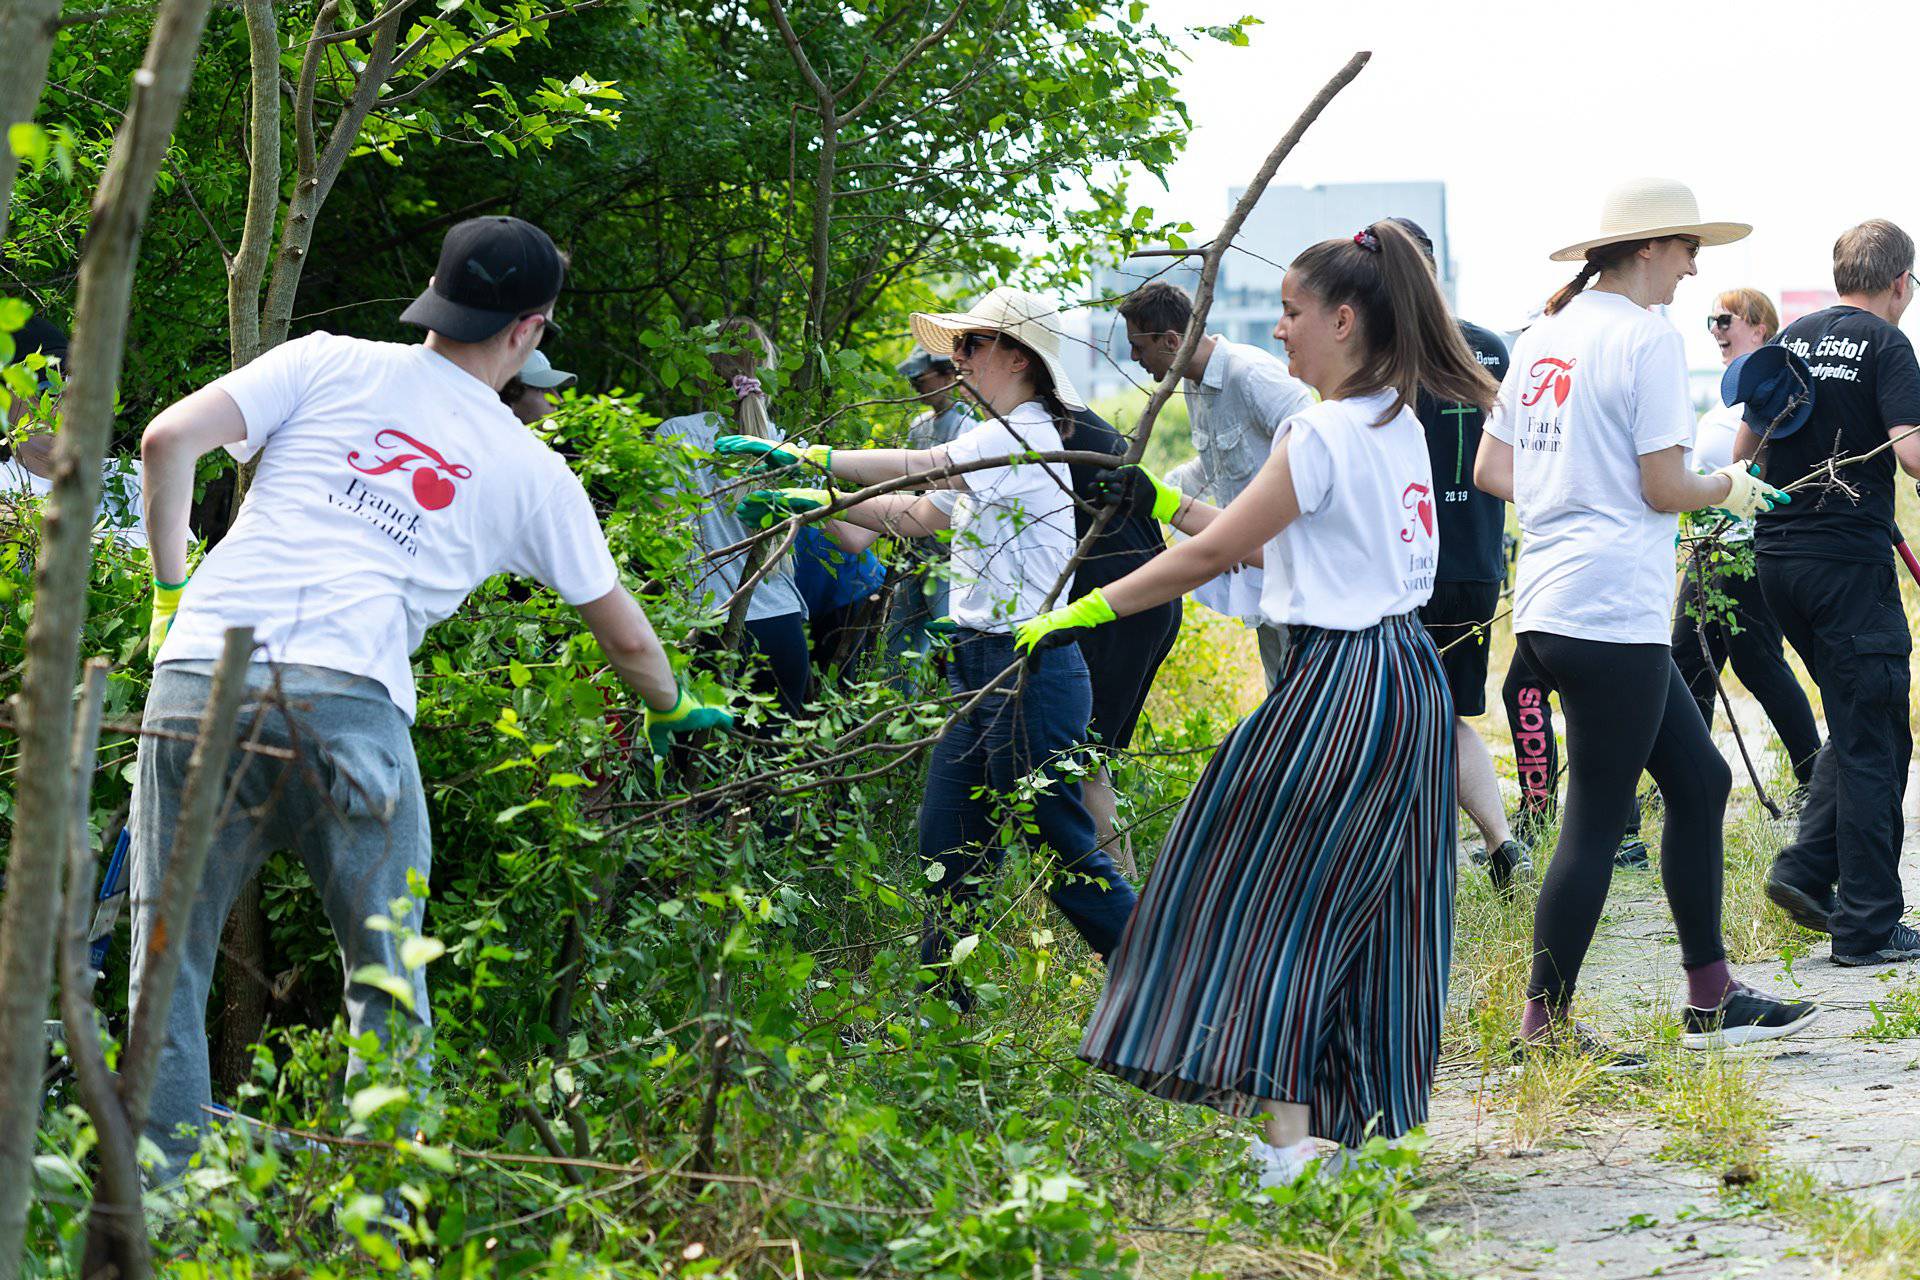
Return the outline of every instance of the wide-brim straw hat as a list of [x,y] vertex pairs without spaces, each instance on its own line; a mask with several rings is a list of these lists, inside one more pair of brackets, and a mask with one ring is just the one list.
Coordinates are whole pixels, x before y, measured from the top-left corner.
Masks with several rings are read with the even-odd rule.
[[965,332],[999,332],[1033,351],[1042,360],[1052,378],[1057,397],[1068,409],[1084,409],[1088,406],[1072,383],[1061,360],[1063,330],[1057,305],[1038,295],[1010,287],[997,287],[963,313],[913,313],[909,319],[913,336],[927,351],[938,356],[951,356],[957,337]]
[[1582,262],[1589,250],[1611,244],[1681,235],[1696,236],[1703,246],[1724,245],[1747,237],[1753,228],[1748,224],[1732,222],[1708,222],[1701,220],[1695,196],[1686,185],[1670,179],[1640,178],[1619,185],[1609,193],[1603,205],[1600,234],[1552,253],[1552,261]]

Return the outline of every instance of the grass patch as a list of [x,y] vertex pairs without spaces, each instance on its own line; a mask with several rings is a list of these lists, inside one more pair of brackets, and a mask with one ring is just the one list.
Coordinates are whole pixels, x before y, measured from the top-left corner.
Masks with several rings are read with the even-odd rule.
[[[1856,1038],[1885,1041],[1920,1037],[1920,979],[1893,986],[1886,1001],[1870,1001],[1867,1007],[1872,1019],[1870,1024],[1855,1032]],[[1892,982],[1892,976],[1887,974],[1888,981]]]

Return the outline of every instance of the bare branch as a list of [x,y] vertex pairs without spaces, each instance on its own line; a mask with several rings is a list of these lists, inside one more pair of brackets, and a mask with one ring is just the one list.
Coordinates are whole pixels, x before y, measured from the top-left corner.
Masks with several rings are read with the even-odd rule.
[[144,1125],[192,907],[201,884],[235,743],[237,719],[246,684],[254,637],[250,626],[227,629],[223,653],[214,671],[207,704],[182,790],[178,822],[153,925],[148,931],[139,1005],[134,1011],[123,1061],[120,1093],[130,1123],[138,1130]]
[[896,79],[928,49],[943,40],[956,24],[967,6],[968,0],[957,0],[954,9],[938,27],[922,36],[882,77],[880,81],[870,93],[851,109],[837,116],[834,122],[837,128],[855,119],[875,104]]

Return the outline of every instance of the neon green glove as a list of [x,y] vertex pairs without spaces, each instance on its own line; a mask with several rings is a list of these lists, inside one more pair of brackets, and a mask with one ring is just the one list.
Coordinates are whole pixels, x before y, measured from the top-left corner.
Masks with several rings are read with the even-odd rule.
[[187,583],[185,580],[176,584],[162,583],[156,579],[153,584],[152,609],[148,640],[149,658],[158,653],[169,632]]
[[1116,620],[1117,616],[1099,588],[1065,606],[1059,607],[1019,625],[1016,629],[1016,649],[1026,651],[1067,642],[1071,638],[1048,639],[1056,633],[1071,629],[1095,626]]
[[1728,497],[1714,506],[1740,520],[1750,520],[1761,510],[1769,511],[1792,500],[1790,495],[1760,480],[1745,463],[1735,462],[1714,470],[1713,475],[1726,475],[1731,482]]
[[1148,515],[1161,522],[1172,520],[1186,496],[1144,466],[1131,464],[1097,474],[1088,483],[1089,497],[1097,503],[1111,503],[1119,506],[1122,514],[1129,517]]
[[684,687],[679,686],[675,706],[664,712],[648,708],[645,713],[644,724],[650,744],[656,753],[664,753],[674,736],[712,728],[731,728],[734,718],[725,708],[706,704]]
[[830,470],[833,449],[825,445],[808,445],[803,442],[780,443],[756,437],[731,434],[717,437],[713,452],[722,457],[760,458],[766,465],[789,466],[803,461],[823,470]]
[[737,516],[748,526],[765,527],[784,517],[819,509],[830,504],[833,495],[824,489],[776,489],[754,491],[741,500],[735,508]]

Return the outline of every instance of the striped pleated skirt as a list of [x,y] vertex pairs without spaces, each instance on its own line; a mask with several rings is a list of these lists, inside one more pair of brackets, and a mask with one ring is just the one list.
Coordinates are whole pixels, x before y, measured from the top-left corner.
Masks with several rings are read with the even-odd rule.
[[1358,1145],[1371,1130],[1392,1138],[1423,1122],[1438,1053],[1451,942],[1455,849],[1453,712],[1439,657],[1417,617],[1404,614],[1357,633],[1296,626],[1286,671],[1264,704],[1230,733],[1208,765],[1169,835],[1110,966],[1109,979],[1082,1041],[1079,1056],[1157,1096],[1249,1116],[1267,1099],[1307,1105],[1314,1135]]

